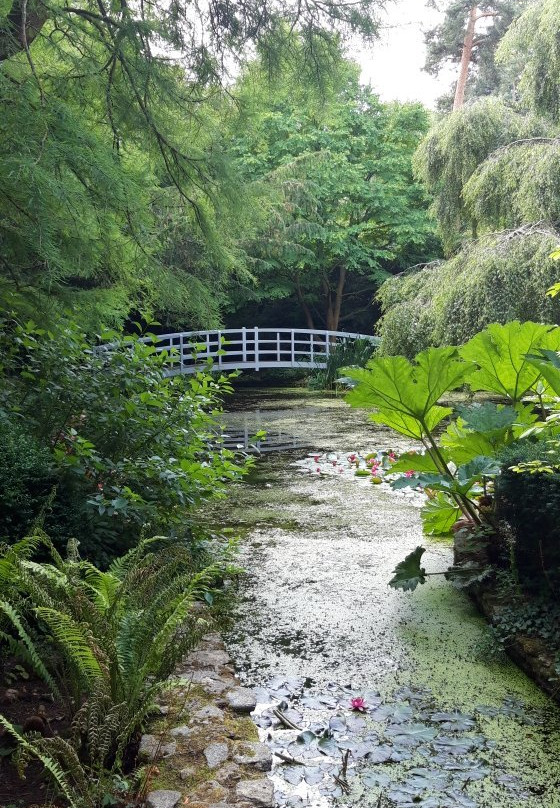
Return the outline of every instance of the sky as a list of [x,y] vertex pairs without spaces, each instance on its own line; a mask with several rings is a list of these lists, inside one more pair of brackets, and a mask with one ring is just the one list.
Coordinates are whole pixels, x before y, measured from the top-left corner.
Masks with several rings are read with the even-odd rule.
[[427,8],[424,0],[394,0],[388,4],[383,17],[381,39],[367,48],[354,46],[348,54],[359,63],[362,69],[362,82],[372,86],[384,101],[394,100],[407,101],[421,101],[430,108],[434,107],[436,99],[448,90],[453,81],[454,74],[451,69],[437,78],[431,76],[422,70],[425,60],[425,51],[423,32],[437,24],[441,16],[437,11]]

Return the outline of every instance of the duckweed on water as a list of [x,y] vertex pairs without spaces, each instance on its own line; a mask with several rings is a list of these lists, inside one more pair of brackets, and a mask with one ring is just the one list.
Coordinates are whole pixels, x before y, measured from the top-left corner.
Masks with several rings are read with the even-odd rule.
[[[560,730],[558,708],[500,653],[490,654],[492,635],[466,596],[438,577],[411,596],[395,592],[386,586],[396,562],[423,540],[416,504],[381,487],[333,476],[299,474],[294,463],[307,457],[307,450],[257,461],[265,477],[238,488],[236,507],[250,521],[252,507],[266,520],[265,497],[269,496],[274,515],[283,514],[284,524],[262,521],[247,532],[240,560],[249,573],[242,582],[236,618],[229,635],[229,648],[247,682],[259,686],[259,718],[261,735],[279,755],[273,774],[279,805],[326,808],[337,805],[451,808],[560,808]],[[283,395],[277,400],[267,397],[266,416],[307,439],[320,452],[350,452],[357,445],[368,450],[390,448],[395,438],[369,424],[364,413],[348,410],[340,400]],[[430,542],[424,560],[429,571],[442,571],[450,563],[450,549]],[[369,711],[362,718],[351,711],[350,698],[364,696]],[[290,730],[280,724],[272,709],[280,707],[301,730]],[[345,776],[341,777],[344,753],[349,752]]]

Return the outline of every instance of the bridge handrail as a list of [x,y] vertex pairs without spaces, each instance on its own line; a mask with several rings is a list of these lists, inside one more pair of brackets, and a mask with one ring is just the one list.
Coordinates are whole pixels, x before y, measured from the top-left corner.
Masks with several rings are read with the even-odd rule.
[[[223,329],[186,331],[152,335],[141,338],[141,342],[154,344],[157,353],[169,351],[170,355],[166,373],[171,376],[180,373],[193,373],[202,368],[211,360],[217,370],[253,369],[258,371],[263,368],[320,368],[326,366],[332,347],[343,342],[360,339],[379,343],[379,338],[371,335],[322,329],[292,328],[263,328],[257,326]],[[112,349],[110,343],[94,349],[102,352]],[[238,339],[227,339],[233,335],[237,335]]]

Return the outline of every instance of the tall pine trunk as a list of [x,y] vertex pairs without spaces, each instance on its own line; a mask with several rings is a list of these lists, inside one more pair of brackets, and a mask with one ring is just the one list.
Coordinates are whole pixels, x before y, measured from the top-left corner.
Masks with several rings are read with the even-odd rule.
[[475,3],[470,9],[463,46],[462,55],[456,89],[453,108],[454,111],[460,109],[464,104],[465,92],[469,69],[472,58],[476,23],[477,19],[477,7]]

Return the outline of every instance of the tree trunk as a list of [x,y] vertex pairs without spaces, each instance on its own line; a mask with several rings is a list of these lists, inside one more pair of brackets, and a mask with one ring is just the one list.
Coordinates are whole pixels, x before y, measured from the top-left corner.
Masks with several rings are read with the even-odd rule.
[[0,62],[5,61],[28,47],[40,32],[48,17],[48,9],[38,0],[31,2],[27,0],[15,0],[6,18],[6,25],[0,33]]
[[457,83],[453,108],[454,111],[460,109],[464,104],[465,92],[469,69],[472,57],[474,41],[475,29],[477,18],[477,7],[475,3],[470,9],[463,46],[462,55]]
[[344,290],[347,273],[346,267],[340,266],[337,285],[334,298],[329,288],[327,299],[326,318],[327,322],[327,330],[332,331],[338,331]]
[[299,278],[296,278],[295,285],[298,300],[305,316],[306,326],[309,329],[314,330],[315,328],[314,322],[310,307],[305,300],[304,297],[299,280]]

